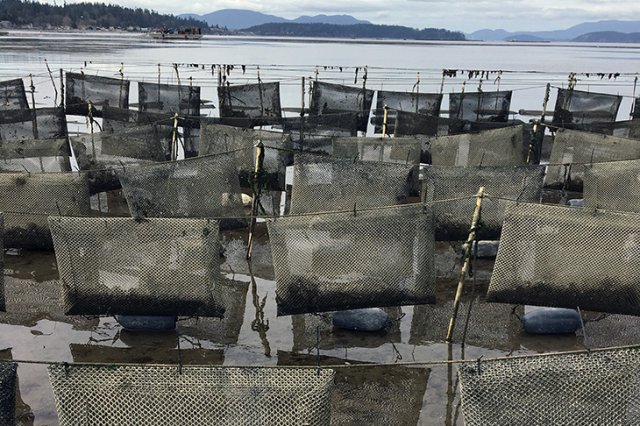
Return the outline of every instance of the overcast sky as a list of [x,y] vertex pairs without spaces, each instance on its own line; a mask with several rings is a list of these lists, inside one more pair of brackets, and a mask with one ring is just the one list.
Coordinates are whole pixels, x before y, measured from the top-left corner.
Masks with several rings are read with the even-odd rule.
[[[190,13],[204,14],[225,8],[248,9],[289,18],[294,18],[303,15],[328,14],[347,14],[379,24],[396,24],[419,28],[434,27],[470,32],[485,28],[496,29],[501,28],[511,31],[564,29],[581,22],[613,19],[630,20],[640,20],[640,0],[539,0],[534,2],[522,0],[493,1],[481,0],[318,0],[216,0],[194,1],[156,0],[110,0],[101,2],[131,7],[142,7],[173,14]],[[82,0],[67,0],[68,4]],[[55,0],[44,0],[53,4]],[[60,5],[64,0],[56,0]]]

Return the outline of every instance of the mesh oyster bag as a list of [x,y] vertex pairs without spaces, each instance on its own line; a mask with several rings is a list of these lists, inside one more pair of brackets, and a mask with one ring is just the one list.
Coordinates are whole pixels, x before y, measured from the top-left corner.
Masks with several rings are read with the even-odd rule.
[[120,168],[116,169],[116,173],[122,185],[123,191],[132,216],[136,218],[155,217],[202,217],[217,218],[224,217],[239,218],[244,215],[240,187],[233,156],[229,154],[220,154],[155,164],[148,164],[142,167]]
[[640,290],[639,283],[640,259],[637,255],[640,244],[640,216],[630,213],[591,211],[566,207],[520,203],[509,206],[505,215],[500,244],[486,299],[493,302],[572,308],[579,307],[584,310],[633,315],[640,315]]
[[63,139],[67,137],[67,124],[64,109],[56,107],[57,108],[41,108],[29,110],[10,110],[0,111],[0,140],[8,141],[12,141],[24,139],[30,140],[37,139]]
[[512,91],[504,91],[482,92],[481,91],[473,93],[466,92],[449,94],[449,117],[468,121],[477,122],[485,121],[490,122],[503,122],[508,120],[512,95]]
[[0,111],[7,110],[29,110],[29,105],[26,96],[23,79],[18,79],[0,81]]
[[592,351],[588,353],[542,355],[509,359],[480,361],[464,364],[457,369],[461,385],[462,409],[466,425],[504,425],[508,424],[531,425],[630,425],[640,423],[640,352],[637,348]]
[[440,113],[440,109],[442,101],[443,95],[438,93],[399,92],[378,90],[377,95],[376,107],[373,111],[372,123],[375,125],[375,133],[381,133],[384,120],[385,105],[388,107],[387,116],[387,134],[395,134],[395,123],[397,111],[406,111],[424,115],[437,117]]
[[17,363],[0,362],[0,424],[5,425],[14,425],[15,423],[16,395],[17,375]]
[[477,230],[478,239],[496,239],[500,236],[505,211],[508,206],[520,202],[538,203],[541,197],[545,168],[544,166],[496,167],[456,167],[430,166],[422,170],[424,178],[423,192],[426,202],[433,205],[436,240],[466,240],[469,230],[476,203],[475,195],[481,187],[485,187],[486,196],[483,200],[480,223]]
[[487,130],[474,133],[441,136],[431,139],[431,153],[433,165],[442,166],[516,166],[525,164],[524,147],[529,145],[529,140],[525,138],[525,128],[522,124],[503,128]]
[[365,161],[374,161],[378,162],[419,165],[422,160],[423,150],[427,150],[428,142],[425,137],[408,136],[406,137],[382,138],[354,137],[339,137],[331,139],[333,147],[332,154],[334,157],[357,159]]
[[370,112],[373,100],[374,91],[364,88],[354,87],[318,81],[314,81],[312,89],[312,97],[310,105],[309,114],[317,116],[319,115],[341,113],[358,113],[358,123],[357,130],[362,131],[366,131]]
[[597,122],[615,122],[623,96],[589,92],[572,89],[566,89],[558,88],[552,124],[561,127],[569,127]]
[[280,86],[279,82],[273,82],[271,83],[263,83],[240,85],[224,85],[218,87],[218,96],[220,108],[220,118],[243,118],[255,120],[252,124],[259,122],[267,123],[272,122],[280,122],[282,115],[280,100]]
[[580,190],[582,186],[585,166],[586,168],[588,163],[640,159],[640,141],[626,138],[566,129],[560,129],[556,132],[550,158],[550,163],[545,180],[545,186],[556,187],[568,186],[566,188]]
[[0,140],[0,170],[5,171],[49,172],[71,171],[69,158],[70,154],[69,145],[66,139],[42,139],[38,140],[30,139],[21,139],[17,140]]
[[339,112],[337,113],[324,113],[321,115],[313,115],[303,116],[283,117],[282,122],[282,126],[284,131],[292,134],[292,136],[303,134],[303,138],[307,138],[317,136],[357,136],[358,120],[358,112]]
[[89,190],[87,178],[83,174],[69,173],[0,173],[0,211],[4,211],[4,243],[6,247],[38,249],[49,249],[53,246],[47,220],[47,215],[62,214],[73,216],[82,216],[90,214]]
[[139,221],[129,218],[87,218],[51,216],[49,219],[64,297],[65,313],[69,315],[184,315],[221,316],[224,311],[217,299],[216,283],[220,281],[219,258],[219,235],[218,222],[208,219],[151,218]]
[[396,137],[400,136],[417,135],[441,136],[466,132],[465,126],[471,126],[460,119],[448,118],[398,110],[395,114],[395,119],[394,132]]
[[283,315],[374,307],[435,303],[435,291],[434,244],[431,211],[420,204],[393,207],[371,210],[345,212],[285,217],[267,222],[276,281],[276,299],[278,306],[278,315]]
[[152,366],[148,365],[130,366],[65,366],[53,365],[48,370],[61,426],[82,424],[101,425],[128,424],[147,425],[186,425],[218,424],[231,425],[296,425],[329,426],[331,417],[331,398],[333,385],[334,371],[326,369],[278,368],[228,368],[197,366]]
[[589,164],[584,169],[583,194],[585,207],[592,209],[599,209],[623,211],[640,213],[640,160],[629,160],[627,161],[620,161]]
[[139,106],[140,112],[144,112],[173,114],[177,113],[182,115],[195,116],[199,116],[201,100],[200,98],[201,88],[197,86],[192,86],[150,83],[148,82],[138,82]]
[[107,106],[125,109],[129,108],[129,95],[130,83],[128,80],[78,73],[66,72],[65,100],[66,113],[73,115],[89,115],[89,102],[93,107],[91,113],[95,116],[102,116],[102,108]]
[[401,204],[405,204],[408,200],[410,194],[411,174],[414,167],[410,165],[402,165],[373,162],[365,162],[328,158],[304,154],[296,154],[293,172],[293,187],[291,197],[291,214],[311,213],[316,212],[338,210],[363,209]]

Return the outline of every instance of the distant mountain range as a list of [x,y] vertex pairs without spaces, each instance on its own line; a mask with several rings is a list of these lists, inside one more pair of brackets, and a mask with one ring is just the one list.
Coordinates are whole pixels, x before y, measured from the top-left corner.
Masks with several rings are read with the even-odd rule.
[[610,20],[606,21],[587,22],[576,25],[564,30],[546,31],[510,32],[500,29],[495,30],[485,29],[476,31],[467,35],[468,40],[501,41],[567,41],[612,42],[639,42],[638,36],[630,33],[637,33],[640,28],[640,21],[631,21]]
[[327,15],[303,16],[293,19],[288,19],[278,16],[265,14],[249,10],[237,9],[225,9],[202,15],[192,14],[185,14],[179,15],[179,17],[197,19],[205,22],[212,26],[225,27],[230,30],[238,30],[269,23],[318,23],[340,25],[369,24],[369,21],[359,20],[349,15]]

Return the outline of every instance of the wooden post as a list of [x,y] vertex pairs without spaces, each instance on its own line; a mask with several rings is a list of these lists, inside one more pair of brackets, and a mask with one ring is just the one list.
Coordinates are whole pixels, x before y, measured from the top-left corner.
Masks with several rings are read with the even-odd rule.
[[31,97],[32,103],[32,113],[33,133],[34,139],[39,139],[39,136],[37,122],[36,106],[35,97],[35,87],[33,82],[33,78],[32,74],[29,74],[30,86]]
[[60,106],[63,107],[64,107],[65,99],[64,100],[65,96],[64,75],[64,72],[62,68],[61,67],[59,71],[60,75],[60,81],[61,95],[61,99]]
[[539,132],[542,127],[540,126],[544,123],[549,99],[551,87],[550,83],[547,83],[546,87],[545,96],[543,102],[543,107],[540,120],[538,121],[533,120],[532,133],[527,156],[526,163],[530,164],[534,157],[535,152],[539,158],[542,148],[541,143],[540,146],[536,146],[538,130]]
[[177,155],[178,151],[177,147],[178,137],[178,127],[179,117],[178,113],[175,113],[173,119],[172,143],[171,148],[171,161],[176,161],[177,159]]
[[247,249],[247,254],[246,256],[247,260],[251,260],[252,249],[254,233],[256,222],[256,218],[261,192],[261,177],[263,169],[264,157],[264,146],[261,140],[257,141],[255,153],[255,161],[253,181],[253,198],[252,203],[251,218],[249,230]]
[[382,132],[382,137],[385,137],[387,134],[388,114],[389,109],[388,105],[385,104],[384,107],[383,119]]
[[485,187],[480,187],[478,192],[476,195],[476,204],[472,219],[471,226],[465,247],[463,258],[463,265],[460,274],[456,293],[453,306],[452,317],[451,317],[446,338],[447,342],[451,342],[453,335],[457,315],[464,286],[465,278],[468,272],[470,264],[471,251],[475,242],[477,228],[481,213],[483,199],[485,195]]
[[304,118],[305,114],[305,78],[303,75],[301,82],[301,100],[300,123],[300,130],[299,134],[300,142],[300,146],[302,147],[304,143],[304,127],[305,122]]
[[159,63],[157,64],[158,72],[158,85],[162,84],[161,83],[161,64]]
[[55,95],[54,100],[54,106],[58,105],[57,104],[58,91],[54,80],[53,75],[48,63],[47,59],[45,57],[44,61],[51,80],[54,90]]
[[630,119],[633,119],[635,111],[636,99],[635,100],[636,95],[636,91],[638,79],[638,77],[637,75],[634,79],[633,93],[632,98],[632,103],[630,113]]

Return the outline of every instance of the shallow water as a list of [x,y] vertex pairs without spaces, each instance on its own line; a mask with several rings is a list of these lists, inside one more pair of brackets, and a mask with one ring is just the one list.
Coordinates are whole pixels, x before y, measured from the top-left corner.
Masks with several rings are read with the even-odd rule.
[[[460,244],[439,243],[436,258],[438,273],[438,304],[387,309],[394,321],[383,333],[358,333],[333,329],[326,315],[276,316],[274,275],[265,227],[260,225],[251,268],[244,259],[246,232],[224,232],[226,293],[232,302],[226,319],[180,319],[176,333],[132,333],[123,330],[113,318],[90,318],[64,315],[54,253],[9,251],[5,257],[5,281],[8,313],[0,313],[0,358],[26,361],[128,363],[182,363],[224,365],[273,365],[356,364],[360,362],[393,363],[421,360],[465,359],[579,349],[584,346],[582,336],[529,336],[523,332],[511,306],[481,302],[491,273],[492,260],[481,260],[475,270],[476,292],[468,285],[452,346],[444,342],[458,270]],[[368,87],[411,90],[420,69],[422,91],[439,91],[441,68],[512,70],[518,72],[502,74],[501,88],[513,88],[515,108],[540,108],[546,81],[562,86],[569,71],[610,72],[637,72],[640,50],[634,45],[613,46],[455,43],[386,43],[321,42],[207,37],[201,42],[158,43],[131,34],[64,34],[23,32],[0,38],[0,79],[35,75],[38,106],[53,105],[53,87],[42,59],[47,58],[57,80],[58,67],[116,77],[123,61],[125,75],[132,80],[156,80],[157,62],[162,64],[161,80],[174,83],[177,79],[171,64],[247,64],[246,75],[237,67],[229,77],[233,83],[255,82],[258,64],[263,79],[282,80],[284,107],[300,105],[300,76],[313,77],[318,64],[319,78],[353,84],[355,67],[370,65]],[[463,424],[455,366],[435,365],[427,368],[390,366],[364,370],[355,368],[339,374],[333,405],[338,418],[347,423],[350,410],[362,418],[382,419],[385,412],[395,424]],[[19,417],[22,424],[49,425],[58,424],[45,365],[20,363],[18,372],[20,396]],[[640,343],[638,319],[613,315],[601,320],[599,314],[587,313],[586,332],[593,347]],[[609,93],[632,94],[632,78],[626,75],[611,81],[582,75],[580,85]],[[203,86],[203,98],[215,100],[216,79],[208,68],[180,66],[181,79],[193,77],[193,83]],[[468,303],[474,299],[465,347],[460,344]],[[465,76],[446,81],[445,91],[458,90]],[[624,119],[630,100],[625,98],[619,118]],[[494,89],[498,83],[486,79],[484,87]],[[82,120],[70,130],[83,128]]]

